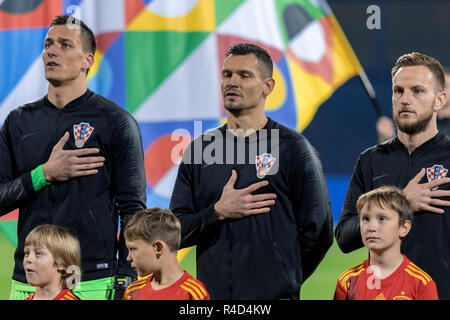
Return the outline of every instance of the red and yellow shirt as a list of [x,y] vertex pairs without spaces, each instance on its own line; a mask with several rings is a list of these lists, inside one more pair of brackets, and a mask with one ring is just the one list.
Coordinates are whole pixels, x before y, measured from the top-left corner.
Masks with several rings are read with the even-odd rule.
[[188,272],[184,271],[183,276],[177,281],[169,287],[157,290],[154,290],[151,285],[153,274],[147,277],[136,281],[130,284],[124,293],[123,300],[210,300],[210,297],[202,282],[192,277]]
[[[62,290],[57,296],[52,299],[53,300],[81,300],[70,290]],[[33,300],[36,293],[35,291],[23,300]]]
[[377,279],[370,265],[369,259],[343,273],[338,279],[334,297],[334,300],[437,300],[438,296],[435,282],[432,279],[428,274],[413,263],[403,254],[404,259],[400,266],[390,275],[383,279]]

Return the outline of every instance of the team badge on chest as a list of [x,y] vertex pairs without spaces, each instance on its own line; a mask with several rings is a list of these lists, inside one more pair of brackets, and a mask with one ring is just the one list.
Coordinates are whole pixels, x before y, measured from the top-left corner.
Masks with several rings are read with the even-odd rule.
[[[433,165],[431,168],[427,168],[426,171],[428,182],[432,182],[432,181],[441,179],[445,178],[447,173],[448,173],[448,169],[444,168],[443,165]],[[437,187],[433,189],[434,190],[438,189],[437,188]]]
[[91,127],[89,123],[81,122],[80,124],[76,125],[73,126],[73,128],[75,143],[76,147],[81,148],[82,148],[87,140],[91,135],[95,127]]
[[256,157],[255,161],[257,173],[257,177],[261,179],[265,177],[265,176],[273,165],[277,159],[272,156],[273,155],[266,153],[264,153]]

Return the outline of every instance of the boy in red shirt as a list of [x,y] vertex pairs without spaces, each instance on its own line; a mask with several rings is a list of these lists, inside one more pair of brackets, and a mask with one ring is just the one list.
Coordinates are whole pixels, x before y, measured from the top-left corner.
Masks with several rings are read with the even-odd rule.
[[[23,300],[80,300],[71,290],[75,287],[81,276],[80,263],[81,265],[81,254],[80,245],[78,239],[74,236],[65,228],[55,225],[40,225],[32,230],[25,239],[24,250],[24,258],[23,263],[28,283],[36,288],[36,291]],[[74,274],[70,271],[78,272],[78,274]]]
[[181,239],[181,226],[179,221],[170,210],[163,210],[156,207],[149,209],[143,210],[131,216],[125,227],[124,235],[129,252],[127,259],[136,270],[140,279],[130,284],[124,294],[123,300],[210,300],[209,295],[202,282],[194,278],[187,272],[181,269],[177,260],[177,253]]
[[406,256],[401,254],[401,240],[410,232],[413,215],[413,211],[408,200],[400,189],[390,186],[383,186],[360,196],[356,205],[360,219],[361,235],[363,243],[369,250],[369,259],[343,273],[338,279],[334,299],[339,300],[438,300],[438,295],[435,283],[428,274],[411,262]]

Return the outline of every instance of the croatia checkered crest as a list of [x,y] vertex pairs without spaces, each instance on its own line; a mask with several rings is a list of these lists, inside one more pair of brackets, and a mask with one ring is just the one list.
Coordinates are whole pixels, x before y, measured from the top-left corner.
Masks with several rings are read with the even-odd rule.
[[265,177],[265,176],[273,165],[277,159],[272,156],[273,155],[266,153],[264,153],[256,157],[256,161],[255,161],[257,173],[257,177],[261,179]]
[[[448,169],[444,168],[443,165],[434,165],[430,168],[427,168],[426,170],[428,182],[432,182],[432,181],[441,179],[445,178],[448,171]],[[437,187],[433,189],[431,190],[436,190],[437,188]]]
[[81,122],[80,124],[76,125],[73,126],[73,128],[75,143],[76,147],[81,148],[82,148],[87,140],[91,135],[95,127],[91,127],[89,123]]

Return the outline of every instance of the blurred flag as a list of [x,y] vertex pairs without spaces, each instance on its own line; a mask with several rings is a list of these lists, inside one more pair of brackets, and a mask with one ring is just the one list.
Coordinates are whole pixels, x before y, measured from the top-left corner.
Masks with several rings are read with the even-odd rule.
[[[145,155],[148,206],[168,206],[177,171],[172,151],[178,141],[172,141],[171,134],[174,130],[184,128],[188,138],[219,125],[225,115],[220,94],[220,71],[226,50],[235,42],[253,42],[266,48],[273,58],[276,87],[267,102],[267,115],[302,132],[312,120],[319,106],[342,84],[351,77],[361,73],[362,69],[326,2],[319,0],[98,0],[0,0],[0,121],[1,125],[11,109],[44,95],[47,89],[41,58],[44,38],[53,15],[68,13],[82,19],[94,30],[98,43],[96,62],[89,75],[88,82],[90,89],[114,101],[133,114],[139,123],[142,132]],[[194,120],[202,121],[200,131],[195,133]]]

